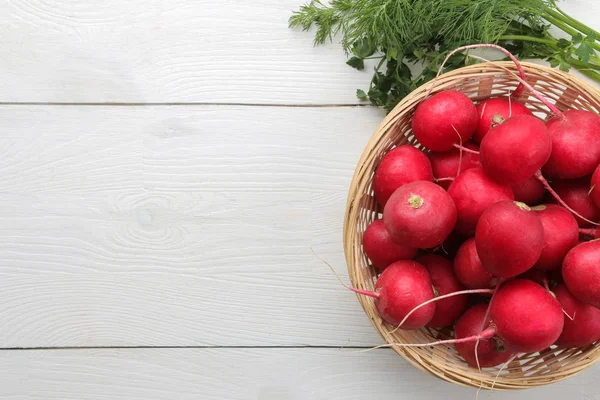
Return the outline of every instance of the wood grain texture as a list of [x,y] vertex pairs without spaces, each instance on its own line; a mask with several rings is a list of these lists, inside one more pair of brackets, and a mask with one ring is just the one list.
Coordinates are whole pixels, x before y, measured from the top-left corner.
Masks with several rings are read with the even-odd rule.
[[[337,42],[315,48],[312,42],[314,34],[288,28],[288,17],[306,0],[223,0],[145,0],[86,2],[75,0],[11,0],[0,3],[0,102],[106,102],[163,103],[167,102],[281,104],[357,104],[356,89],[366,89],[371,78],[373,64],[369,63],[363,72],[345,65],[346,57]],[[571,0],[561,3],[562,7],[585,23],[595,26],[600,6],[592,0]]]
[[382,117],[381,112],[370,108],[339,108],[333,109],[193,106],[187,107],[82,107],[60,106],[16,107],[0,106],[0,188],[0,303],[0,347],[70,346],[211,345],[372,345],[382,343],[353,295],[342,287],[328,268],[311,254],[311,246],[347,277],[342,248],[342,227],[347,191],[359,153]]
[[356,104],[356,88],[368,86],[372,71],[358,71],[346,65],[344,53],[337,44],[314,48],[312,41],[314,35],[288,28],[288,18],[303,2],[299,0],[227,0],[223,1],[195,0],[146,0],[87,2],[72,0],[11,0],[0,4],[0,90],[0,102],[130,102],[141,103],[188,102],[211,102],[269,104]]
[[[475,399],[476,391],[443,382],[415,369],[390,350],[381,350],[365,353],[352,353],[348,351],[333,349],[105,349],[93,350],[12,351],[3,353],[0,359],[0,373],[7,378],[0,387],[0,397],[5,400],[89,400],[159,400],[184,399],[223,400],[273,400],[330,399],[347,400],[376,398],[382,400],[411,399],[430,400],[444,398],[452,400]],[[600,388],[593,382],[599,368],[594,368],[568,380],[547,387],[516,392],[481,392],[480,400],[531,400],[554,399],[590,400],[600,397]]]

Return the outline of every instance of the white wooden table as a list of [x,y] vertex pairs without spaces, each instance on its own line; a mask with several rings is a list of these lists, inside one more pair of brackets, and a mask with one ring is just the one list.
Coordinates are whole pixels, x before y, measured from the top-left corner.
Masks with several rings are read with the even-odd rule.
[[[0,342],[0,399],[240,399],[281,400],[318,399],[474,399],[475,391],[447,384],[413,368],[389,349],[360,353],[355,350],[383,343],[351,293],[343,289],[329,270],[309,253],[311,246],[346,276],[341,235],[346,195],[356,162],[384,112],[368,107],[357,107],[354,90],[367,85],[371,72],[350,69],[338,44],[314,48],[311,34],[287,29],[287,18],[303,0],[121,0],[99,1],[55,0],[10,0],[0,3]],[[482,393],[481,398],[512,399],[600,399],[599,366],[562,383],[521,393]],[[593,0],[567,0],[562,7],[586,23],[598,25],[600,6]]]

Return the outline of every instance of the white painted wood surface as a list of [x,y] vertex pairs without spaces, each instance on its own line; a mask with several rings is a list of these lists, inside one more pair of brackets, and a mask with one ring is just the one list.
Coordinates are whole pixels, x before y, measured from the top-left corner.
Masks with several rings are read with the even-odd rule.
[[[3,382],[0,391],[3,400],[33,399],[38,400],[173,400],[249,400],[350,400],[373,399],[387,400],[408,399],[430,400],[439,399],[460,400],[475,399],[476,390],[456,386],[433,378],[409,365],[390,350],[379,350],[366,353],[357,353],[336,349],[89,349],[89,350],[15,351],[4,353],[0,360],[0,375],[10,378]],[[510,400],[553,399],[588,400],[597,398],[594,371],[587,371],[569,380],[546,387],[517,392],[480,392],[480,400]]]
[[[357,354],[337,348],[344,346],[371,346],[383,343],[363,313],[354,295],[342,288],[328,268],[311,255],[310,246],[345,275],[341,231],[347,191],[358,156],[384,114],[369,107],[333,106],[357,104],[355,89],[369,83],[370,71],[358,72],[344,64],[344,54],[336,44],[314,49],[311,34],[287,29],[287,18],[304,0],[146,0],[87,2],[72,0],[11,0],[0,3],[0,297],[1,399],[256,399],[265,400],[397,398],[407,399],[470,398],[476,392],[446,384],[418,371],[388,349]],[[600,397],[600,388],[593,384],[600,368],[595,367],[570,380],[550,387],[516,394],[484,393],[481,398],[520,399],[564,398],[589,399]],[[597,25],[600,6],[591,0],[564,0],[563,8],[586,23]]]

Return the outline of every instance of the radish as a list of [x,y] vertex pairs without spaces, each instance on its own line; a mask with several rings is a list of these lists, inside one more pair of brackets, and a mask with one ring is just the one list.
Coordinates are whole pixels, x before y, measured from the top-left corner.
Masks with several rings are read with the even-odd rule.
[[472,289],[478,289],[491,288],[495,287],[498,282],[498,278],[495,277],[483,267],[476,250],[475,239],[471,238],[464,242],[456,254],[453,265],[455,274],[458,280],[466,287]]
[[[434,177],[443,188],[447,190],[451,183],[444,179],[455,178],[462,171],[479,166],[479,155],[468,152],[461,152],[460,149],[455,148],[445,152],[431,152],[429,156],[431,163]],[[469,141],[463,144],[465,148],[478,151],[479,147],[472,142]]]
[[593,202],[596,207],[600,208],[600,164],[595,170],[591,178],[591,187],[589,191],[589,194]]
[[[573,180],[557,180],[552,183],[552,186],[561,199],[570,207],[586,219],[593,221],[598,221],[600,218],[600,209],[594,203],[589,193],[589,179],[584,178]],[[580,227],[588,227],[593,225],[577,216],[575,217]]]
[[527,204],[531,206],[539,204],[544,200],[546,193],[545,189],[542,183],[534,175],[522,183],[511,185],[514,195],[514,200]]
[[588,346],[600,339],[600,309],[588,304],[581,302],[572,295],[564,284],[556,286],[553,291],[557,299],[568,317],[564,319],[564,327],[561,335],[556,342],[556,345],[560,347],[570,347],[575,348]]
[[[424,266],[414,261],[406,260],[401,260],[390,265],[382,272],[375,285],[375,292],[372,292],[350,288],[357,293],[374,297],[376,309],[383,320],[392,325],[398,325],[411,310],[425,301],[433,299],[434,294],[430,277]],[[431,303],[421,307],[410,315],[408,319],[402,324],[401,329],[419,329],[425,326],[434,316],[436,304]]]
[[564,259],[562,269],[562,276],[567,287],[572,294],[581,301],[600,308],[600,240],[595,240],[582,243],[576,246],[568,252]]
[[[475,367],[492,367],[504,363],[511,357],[512,352],[507,350],[502,344],[500,339],[496,336],[491,337],[480,340],[477,346],[477,357],[475,357],[475,352],[476,342],[472,341],[455,343],[455,348],[468,364]],[[460,339],[472,337],[480,333],[482,324],[484,329],[489,327],[489,322],[484,325],[484,319],[488,307],[487,304],[478,304],[468,309],[458,320],[455,326],[455,338]]]
[[475,236],[475,242],[478,255],[485,269],[497,277],[508,278],[521,274],[533,266],[539,258],[542,252],[544,244],[544,232],[540,218],[526,205],[520,202],[502,201],[488,207],[481,216],[477,224]]
[[365,253],[379,272],[383,271],[387,266],[396,261],[401,260],[410,260],[416,255],[417,249],[400,244],[392,240],[384,225],[383,220],[376,220],[368,226],[363,235],[363,248]]
[[583,110],[568,110],[548,120],[546,124],[552,140],[552,151],[549,159],[543,168],[543,172],[552,178],[569,179],[579,178],[592,174],[600,162],[600,117],[591,112]]
[[545,124],[536,117],[528,115],[518,115],[507,119],[501,124],[489,130],[480,145],[480,162],[486,174],[497,182],[512,185],[526,182],[530,178],[546,163],[550,156],[552,149],[552,141]]
[[428,181],[417,181],[405,185],[396,190],[385,205],[383,216],[383,220],[390,235],[397,242],[414,248],[433,248],[443,243],[455,226],[457,215],[456,208],[450,196],[440,186]]
[[[463,290],[464,288],[457,279],[453,271],[451,262],[447,259],[440,256],[431,254],[419,257],[415,261],[419,263],[425,267],[429,273],[436,296],[443,295]],[[436,302],[434,315],[430,322],[426,326],[440,328],[446,326],[452,325],[467,307],[468,299],[468,295],[459,295]]]
[[[500,124],[505,120],[513,116],[520,115],[532,115],[532,112],[522,103],[510,97],[499,97],[497,98],[490,98],[482,101],[476,106],[479,119],[478,127],[473,137],[474,142],[480,143],[484,137],[491,128]],[[520,95],[516,92],[512,95],[516,98]],[[523,85],[519,85],[522,91]],[[523,73],[522,78],[525,78]]]
[[467,170],[460,174],[449,187],[448,193],[454,202],[457,210],[457,215],[456,230],[463,235],[471,236],[475,233],[475,229],[478,220],[485,209],[499,201],[508,200],[513,200],[514,196],[510,186],[497,183],[486,176],[480,167],[476,167]]
[[533,281],[522,279],[516,279],[507,282],[501,286],[490,306],[490,317],[496,328],[497,335],[502,338],[504,345],[509,349],[515,352],[523,352],[527,353],[540,351],[552,345],[558,338],[563,330],[564,318],[561,306],[555,298],[546,290]]
[[390,151],[383,157],[376,170],[373,180],[373,188],[375,196],[379,203],[384,206],[395,190],[408,183],[421,180],[432,181],[433,175],[431,163],[425,154],[411,145],[403,145],[397,147]]
[[416,139],[425,147],[436,152],[444,152],[460,145],[470,139],[477,127],[478,119],[476,108],[471,99],[462,93],[455,90],[445,90],[435,94],[418,105],[412,119],[412,131]]
[[557,205],[551,204],[545,204],[533,208],[542,222],[544,233],[544,246],[541,254],[534,267],[543,270],[548,270],[560,268],[562,262],[568,251],[577,245],[579,240],[579,229],[574,216],[566,209]]

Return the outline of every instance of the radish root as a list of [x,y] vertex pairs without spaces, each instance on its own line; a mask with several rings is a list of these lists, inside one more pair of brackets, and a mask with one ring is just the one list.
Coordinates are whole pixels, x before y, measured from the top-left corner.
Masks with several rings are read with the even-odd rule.
[[350,286],[343,282],[343,281],[339,275],[332,266],[332,265],[317,255],[313,248],[311,247],[310,249],[315,257],[322,262],[327,265],[337,278],[342,285],[346,288],[358,294],[360,294],[375,298],[379,298],[379,294],[375,292],[359,289]]
[[570,207],[567,203],[563,201],[560,197],[549,184],[548,182],[542,174],[541,171],[537,171],[534,176],[542,183],[544,187],[559,203],[561,205],[569,211],[574,215],[585,221],[594,225],[600,225],[600,224],[590,220],[584,217]]
[[491,327],[477,335],[459,339],[451,339],[438,341],[434,342],[410,344],[400,343],[389,343],[380,345],[370,348],[358,351],[359,352],[366,352],[377,349],[382,348],[395,347],[393,346],[402,347],[427,347],[446,344],[465,343],[471,342],[477,340],[484,339],[488,339],[494,336],[497,330],[493,327]]
[[454,292],[444,295],[435,297],[418,305],[412,309],[396,327],[396,328],[389,333],[393,333],[400,329],[401,327],[411,315],[419,309],[423,307],[428,304],[444,299],[452,297],[459,295],[476,294],[480,294],[484,293],[489,294],[493,294],[494,291],[491,289],[469,289],[471,290],[466,290]]

